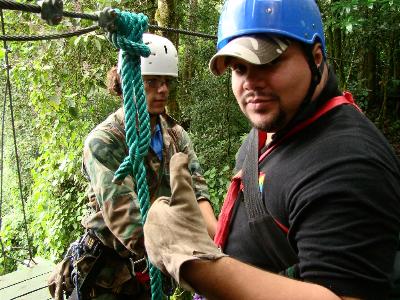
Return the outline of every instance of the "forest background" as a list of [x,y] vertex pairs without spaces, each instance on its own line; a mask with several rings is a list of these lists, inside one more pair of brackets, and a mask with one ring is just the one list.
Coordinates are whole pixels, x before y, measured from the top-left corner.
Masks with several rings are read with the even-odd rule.
[[[77,37],[50,41],[24,42],[8,42],[9,56],[12,103],[4,101],[1,168],[0,230],[0,275],[14,270],[18,262],[28,258],[28,248],[35,255],[58,261],[70,243],[82,234],[80,222],[86,211],[85,189],[87,184],[81,173],[81,158],[84,139],[91,129],[121,105],[121,100],[108,94],[105,84],[106,74],[110,67],[116,64],[117,54],[102,32],[98,31]],[[342,90],[350,90],[366,115],[378,126],[400,156],[400,0],[319,0],[324,22],[329,61],[337,73]],[[168,112],[188,130],[205,173],[216,214],[218,213],[231,175],[236,151],[250,127],[241,113],[231,92],[229,75],[216,78],[208,71],[208,61],[215,52],[215,40],[195,37],[171,32],[157,32],[170,38],[179,50],[179,79],[168,105]],[[64,10],[91,13],[110,7],[147,14],[151,24],[200,32],[215,35],[223,0],[142,0],[136,1],[76,0],[64,2]],[[36,35],[78,29],[92,25],[91,21],[64,18],[60,25],[49,27],[38,15],[4,10],[5,34]],[[0,73],[4,100],[8,94],[6,87],[7,71],[3,69]],[[5,48],[0,48],[0,59],[5,62]]]

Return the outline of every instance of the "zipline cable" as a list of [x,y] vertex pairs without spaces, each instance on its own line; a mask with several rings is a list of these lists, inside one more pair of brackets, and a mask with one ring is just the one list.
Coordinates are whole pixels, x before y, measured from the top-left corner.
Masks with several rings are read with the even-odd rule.
[[19,35],[15,36],[11,35],[4,35],[0,36],[0,40],[5,41],[18,41],[22,42],[27,41],[51,40],[66,38],[82,35],[96,30],[100,28],[98,25],[94,25],[80,30],[62,33],[57,34],[41,35],[34,35],[30,36],[26,35]]
[[148,27],[153,30],[156,30],[168,32],[181,33],[185,35],[189,35],[198,37],[214,40],[216,40],[218,36],[209,34],[204,33],[191,31],[182,29],[178,29],[167,27],[163,27],[156,25],[149,25]]
[[[75,36],[81,35],[101,28],[98,26],[92,26],[87,28],[75,31],[64,33],[45,35],[30,36],[26,35],[6,35],[0,36],[0,40],[7,41],[27,41],[50,40]],[[19,3],[14,1],[8,0],[0,0],[0,9],[18,10],[21,11],[35,13],[41,13],[41,7],[38,5]],[[164,27],[156,25],[148,25],[149,29],[176,33],[209,39],[215,40],[218,36],[209,34],[181,29],[177,29],[168,27]],[[99,21],[99,17],[97,14],[93,14],[70,12],[63,11],[63,16],[74,18],[79,18],[86,19],[94,21]]]
[[[15,156],[19,187],[19,193],[22,206],[23,215],[24,221],[24,225],[23,225],[27,239],[28,245],[29,258],[29,262],[34,261],[33,259],[32,246],[27,224],[25,204],[22,192],[22,184],[20,168],[20,163],[17,146],[16,134],[14,116],[12,98],[11,87],[9,58],[8,60],[9,49],[6,41],[3,42],[5,53],[5,57],[6,79],[6,96],[8,96],[9,102],[11,122],[13,135],[14,147]],[[3,11],[4,10],[0,9],[0,16],[1,20],[2,34],[5,35],[5,25]],[[3,139],[2,141],[2,149],[3,147]],[[4,129],[3,126],[2,133]]]
[[[0,231],[1,233],[2,223],[2,215],[3,193],[3,178],[4,152],[4,133],[5,117],[5,113],[7,98],[7,85],[5,86],[4,97],[2,114],[1,135],[1,159],[0,164],[1,162],[0,171]],[[3,257],[7,256],[6,255],[3,242],[1,236],[0,237],[0,244]],[[7,268],[6,261],[4,258],[3,263],[3,269],[6,270]]]
[[[80,30],[63,33],[55,34],[57,33],[46,35],[32,35],[34,36],[26,35],[0,35],[0,41],[28,41],[51,40],[64,38],[68,38],[74,36],[78,36],[100,29],[99,25],[94,25]],[[149,25],[148,27],[154,30],[157,30],[165,32],[169,32],[178,33],[186,35],[209,39],[216,40],[218,36],[203,33],[186,30],[167,27],[163,27],[156,25]]]

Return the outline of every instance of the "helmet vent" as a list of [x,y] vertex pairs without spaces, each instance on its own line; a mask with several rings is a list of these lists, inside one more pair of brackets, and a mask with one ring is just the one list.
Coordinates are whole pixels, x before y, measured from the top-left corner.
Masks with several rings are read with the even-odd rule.
[[167,46],[164,45],[165,53],[166,54],[168,54],[168,51]]

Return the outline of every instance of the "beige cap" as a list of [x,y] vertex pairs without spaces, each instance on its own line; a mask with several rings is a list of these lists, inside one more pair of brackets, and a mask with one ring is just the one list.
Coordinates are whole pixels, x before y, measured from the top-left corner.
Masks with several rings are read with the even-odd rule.
[[266,64],[272,61],[281,55],[288,47],[290,43],[289,40],[275,36],[244,36],[236,38],[232,40],[212,57],[209,64],[209,67],[212,73],[218,76],[223,74],[227,67],[226,62],[226,57],[232,57],[239,58],[253,64],[261,65],[262,64]]

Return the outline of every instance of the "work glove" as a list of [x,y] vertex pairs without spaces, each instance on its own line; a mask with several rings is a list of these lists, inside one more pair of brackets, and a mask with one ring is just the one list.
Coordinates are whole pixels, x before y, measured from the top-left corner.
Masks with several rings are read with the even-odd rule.
[[204,220],[201,213],[192,187],[191,176],[188,169],[188,156],[183,153],[175,153],[170,160],[170,175],[171,197],[160,197],[153,203],[148,212],[147,219],[144,225],[145,246],[150,261],[159,269],[163,272],[167,272],[178,282],[180,286],[187,290],[193,291],[193,288],[182,279],[180,275],[181,266],[186,262],[200,259],[215,260],[227,255],[220,251],[209,237]]
[[69,257],[65,257],[61,262],[56,265],[56,267],[50,276],[48,280],[48,286],[51,296],[56,300],[64,300],[64,292],[71,293],[74,287],[70,276],[71,273]]

